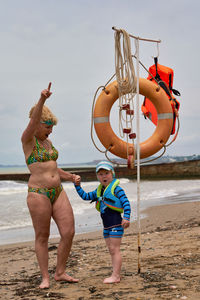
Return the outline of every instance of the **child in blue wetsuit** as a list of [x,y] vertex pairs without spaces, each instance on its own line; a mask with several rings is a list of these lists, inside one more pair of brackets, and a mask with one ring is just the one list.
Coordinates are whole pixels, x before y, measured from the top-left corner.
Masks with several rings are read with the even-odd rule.
[[[119,180],[115,178],[115,173],[113,167],[111,163],[107,161],[103,161],[98,163],[96,167],[96,172],[100,185],[94,191],[86,193],[81,187],[80,184],[81,179],[77,176],[75,183],[75,188],[79,195],[82,199],[87,201],[96,202],[96,208],[100,213],[103,223],[104,228],[103,233],[105,240],[107,246],[111,255],[113,271],[111,276],[104,279],[104,283],[116,283],[120,282],[120,273],[121,269],[122,261],[120,250],[121,239],[124,232],[124,228],[129,227],[130,223],[130,215],[131,211],[130,204],[123,189],[119,185]],[[121,215],[123,212],[123,218]]]

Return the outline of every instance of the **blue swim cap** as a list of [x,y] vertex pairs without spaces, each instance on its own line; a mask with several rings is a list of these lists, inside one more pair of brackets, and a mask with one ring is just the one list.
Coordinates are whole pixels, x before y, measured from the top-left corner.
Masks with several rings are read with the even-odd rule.
[[113,177],[115,177],[115,173],[112,163],[108,161],[102,161],[98,163],[96,167],[96,172],[97,174],[99,170],[102,169],[112,171]]

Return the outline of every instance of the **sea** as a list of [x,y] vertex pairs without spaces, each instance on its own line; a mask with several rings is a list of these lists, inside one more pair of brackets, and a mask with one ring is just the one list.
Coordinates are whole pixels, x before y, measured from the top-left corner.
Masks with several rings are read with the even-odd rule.
[[[131,217],[131,221],[137,220],[137,211],[139,219],[145,217],[143,210],[150,207],[160,205],[193,201],[200,201],[200,179],[192,180],[142,180],[137,184],[137,180],[133,180],[125,178],[120,178],[120,185],[124,190],[130,202],[132,212]],[[28,210],[26,201],[27,193],[27,182],[23,182],[10,180],[0,181],[0,245],[16,243],[34,240],[34,233],[31,218]],[[76,192],[73,183],[64,181],[63,186],[70,200],[74,213],[76,234],[91,232],[103,229],[102,228],[101,218],[95,208],[93,203],[81,199]],[[90,182],[82,182],[83,189],[87,192],[95,190],[98,185],[98,182],[94,176],[94,181]],[[50,238],[55,238],[59,236],[56,225],[52,219],[51,226],[51,233]],[[26,170],[22,168],[19,169],[15,168],[4,169],[0,168],[1,173],[25,172]]]

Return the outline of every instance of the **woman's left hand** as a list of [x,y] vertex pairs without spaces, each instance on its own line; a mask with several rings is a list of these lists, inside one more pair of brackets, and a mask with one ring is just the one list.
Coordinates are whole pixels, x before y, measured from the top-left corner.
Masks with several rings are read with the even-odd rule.
[[79,175],[73,174],[73,181],[75,184],[76,185],[80,185],[81,179],[81,177]]

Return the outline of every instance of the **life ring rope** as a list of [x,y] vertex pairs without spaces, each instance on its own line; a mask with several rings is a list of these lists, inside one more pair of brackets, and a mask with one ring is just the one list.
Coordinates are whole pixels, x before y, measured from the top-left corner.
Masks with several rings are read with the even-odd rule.
[[105,90],[107,83],[108,85],[111,80],[112,80],[115,75],[113,75],[105,85],[101,86],[98,87],[93,98],[92,108],[91,119],[91,129],[90,131],[91,135],[91,139],[93,143],[93,144],[98,151],[102,153],[106,154],[107,151],[109,151],[109,148],[104,150],[101,150],[97,145],[95,142],[93,134],[94,120],[94,109],[97,95],[100,89]]

